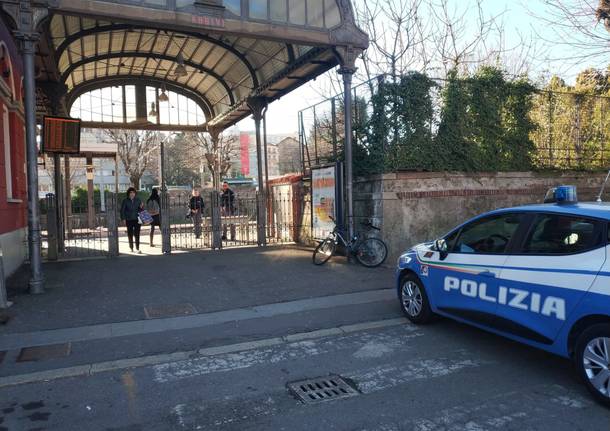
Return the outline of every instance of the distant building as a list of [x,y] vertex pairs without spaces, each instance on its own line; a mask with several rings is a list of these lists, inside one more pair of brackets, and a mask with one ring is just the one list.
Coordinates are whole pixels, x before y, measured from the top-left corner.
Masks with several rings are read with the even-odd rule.
[[[283,175],[282,168],[282,163],[285,169],[295,169],[284,172],[295,172],[300,171],[300,167],[299,156],[294,162],[292,159],[296,153],[297,157],[300,151],[299,143],[292,135],[280,134],[267,135],[267,147],[268,155],[267,157],[269,178],[274,178]],[[248,177],[258,179],[258,174],[256,137],[254,132],[241,132],[237,141],[239,146],[239,150],[235,152],[237,154],[232,163],[231,173],[233,177],[237,176]],[[291,159],[283,163],[280,146],[282,142],[285,149],[284,156],[288,155]],[[296,143],[296,150],[294,150],[294,143]],[[265,168],[263,159],[263,169]]]
[[282,176],[291,173],[296,173],[301,171],[301,150],[299,141],[292,137],[286,137],[277,143],[278,163],[278,171],[280,176]]
[[[116,168],[114,155],[115,145],[105,141],[103,130],[99,129],[83,129],[81,133],[81,150],[102,151],[107,147],[109,157],[93,157],[94,177],[94,188],[114,192],[116,183]],[[70,156],[70,182],[72,190],[80,187],[87,188],[86,165],[84,156]],[[41,197],[50,192],[54,192],[52,159],[46,159],[46,166],[39,166],[39,193]],[[123,164],[119,160],[118,167],[118,183],[120,192],[125,191],[131,186],[130,178],[126,173]],[[141,188],[149,188],[157,182],[153,173],[146,171],[141,180]]]

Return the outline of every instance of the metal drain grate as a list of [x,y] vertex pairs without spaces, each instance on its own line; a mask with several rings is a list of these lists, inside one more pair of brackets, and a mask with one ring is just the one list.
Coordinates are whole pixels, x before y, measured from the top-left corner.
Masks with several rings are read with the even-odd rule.
[[71,347],[70,343],[63,343],[65,344],[60,344],[22,348],[16,362],[40,361],[44,360],[61,358],[70,355]]
[[192,315],[197,313],[197,311],[193,305],[188,303],[183,304],[169,304],[152,306],[148,306],[144,307],[146,319],[152,319],[174,317],[185,316]]
[[360,394],[352,385],[336,374],[330,376],[322,377],[295,382],[288,384],[288,389],[303,402],[307,404],[311,404],[338,399],[352,397]]

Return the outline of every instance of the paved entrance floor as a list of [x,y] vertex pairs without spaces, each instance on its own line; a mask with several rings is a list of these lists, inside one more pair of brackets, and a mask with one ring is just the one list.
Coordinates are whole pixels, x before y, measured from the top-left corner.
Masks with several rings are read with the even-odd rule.
[[99,259],[86,261],[49,263],[45,265],[47,293],[38,297],[26,294],[27,274],[14,280],[9,286],[9,299],[15,303],[8,311],[10,318],[7,324],[0,326],[0,335],[111,323],[200,314],[317,297],[390,288],[393,283],[393,271],[389,268],[368,269],[345,263],[345,259],[339,257],[322,268],[311,264],[311,252],[298,247],[279,247],[227,249],[219,252],[209,251],[178,253],[168,256],[146,254],[122,256],[116,259]]

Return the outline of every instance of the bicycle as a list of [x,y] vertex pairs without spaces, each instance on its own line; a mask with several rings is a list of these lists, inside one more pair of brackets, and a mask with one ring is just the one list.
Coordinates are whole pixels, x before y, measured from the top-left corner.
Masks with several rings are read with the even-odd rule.
[[[333,230],[316,248],[313,254],[313,263],[316,265],[323,265],[333,256],[336,250],[338,243],[340,243],[353,255],[359,263],[366,267],[372,268],[380,266],[384,262],[387,257],[387,246],[382,240],[372,237],[368,238],[366,237],[362,238],[357,232],[349,242],[345,239],[345,232],[341,230],[336,226]],[[365,227],[379,231],[381,230],[369,221],[361,224]],[[330,217],[332,221],[336,223],[334,218]]]

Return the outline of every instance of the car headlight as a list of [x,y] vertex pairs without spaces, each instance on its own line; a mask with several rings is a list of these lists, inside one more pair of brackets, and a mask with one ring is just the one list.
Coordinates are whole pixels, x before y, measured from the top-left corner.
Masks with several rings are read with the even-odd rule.
[[407,254],[402,254],[398,259],[397,265],[399,266],[403,265],[407,265],[412,261],[412,257]]

